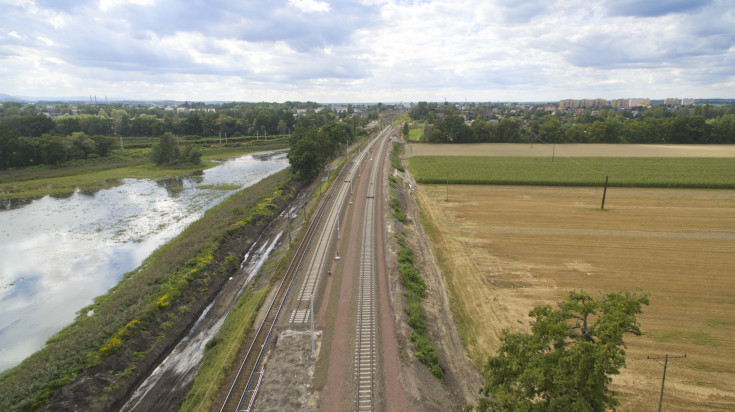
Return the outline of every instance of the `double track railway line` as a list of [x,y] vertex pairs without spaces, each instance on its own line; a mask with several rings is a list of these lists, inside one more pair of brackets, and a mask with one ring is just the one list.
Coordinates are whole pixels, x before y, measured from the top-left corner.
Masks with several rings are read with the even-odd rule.
[[328,191],[319,205],[303,239],[299,245],[283,277],[262,321],[254,335],[249,347],[219,412],[232,411],[249,411],[257,394],[254,389],[262,376],[261,362],[266,352],[280,315],[286,304],[288,296],[301,267],[310,250],[313,240],[317,246],[299,294],[298,307],[292,313],[290,319],[291,323],[305,323],[309,315],[308,302],[319,284],[319,276],[323,275],[331,242],[331,236],[335,233],[334,226],[338,221],[345,202],[351,191],[352,181],[362,165],[363,160],[375,142],[385,138],[385,131],[378,134],[378,138],[372,140],[354,158],[351,165],[346,166],[337,178],[336,183]]

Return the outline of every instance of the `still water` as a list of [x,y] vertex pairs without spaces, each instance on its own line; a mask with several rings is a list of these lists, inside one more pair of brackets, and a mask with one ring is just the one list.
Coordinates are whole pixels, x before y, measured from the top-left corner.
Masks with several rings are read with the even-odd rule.
[[46,340],[73,320],[77,312],[118,282],[123,274],[136,268],[155,249],[176,235],[205,212],[234,192],[215,187],[221,185],[249,186],[289,166],[284,152],[273,152],[265,154],[248,155],[226,161],[216,167],[204,171],[202,175],[155,181],[151,180],[125,179],[121,185],[89,194],[78,192],[64,199],[45,197],[19,208],[0,211],[0,371],[12,367],[43,346]]

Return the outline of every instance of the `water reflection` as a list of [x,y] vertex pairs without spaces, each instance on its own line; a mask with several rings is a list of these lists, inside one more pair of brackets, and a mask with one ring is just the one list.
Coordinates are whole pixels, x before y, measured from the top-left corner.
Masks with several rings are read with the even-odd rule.
[[7,210],[22,207],[28,205],[36,199],[28,198],[23,199],[3,199],[1,204],[2,208]]
[[179,233],[207,210],[234,192],[210,187],[218,185],[248,186],[286,167],[288,163],[284,153],[275,153],[260,160],[251,155],[233,159],[197,175],[156,181],[127,179],[117,182],[117,186],[93,192],[77,191],[61,198],[46,197],[31,201],[22,206],[0,210],[0,371],[12,366],[41,347],[49,337],[73,320],[75,313],[118,282],[123,274],[134,269],[156,248]]
[[156,181],[156,184],[160,187],[164,188],[167,192],[169,196],[173,197],[177,197],[184,189],[184,177],[170,177],[172,178],[161,179]]

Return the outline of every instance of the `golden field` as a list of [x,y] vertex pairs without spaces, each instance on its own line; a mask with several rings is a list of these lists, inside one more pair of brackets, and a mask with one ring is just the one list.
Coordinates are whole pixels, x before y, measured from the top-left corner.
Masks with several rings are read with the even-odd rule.
[[529,311],[537,304],[555,304],[564,298],[566,291],[583,289],[593,294],[608,291],[643,289],[651,294],[651,302],[639,319],[645,336],[627,338],[627,369],[613,379],[613,389],[620,394],[620,410],[655,410],[658,405],[663,367],[646,356],[687,355],[684,359],[669,360],[662,409],[670,411],[712,410],[735,410],[735,243],[735,191],[721,190],[608,188],[605,211],[600,210],[602,188],[451,185],[447,189],[446,185],[421,185],[416,192],[437,258],[447,279],[460,329],[476,367],[480,368],[499,345],[498,339],[503,329],[526,330]]

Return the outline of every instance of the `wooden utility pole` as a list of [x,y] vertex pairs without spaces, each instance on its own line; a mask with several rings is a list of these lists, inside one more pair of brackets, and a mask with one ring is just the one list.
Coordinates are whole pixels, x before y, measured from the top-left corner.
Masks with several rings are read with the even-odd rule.
[[661,389],[658,410],[658,412],[661,412],[663,395],[664,393],[664,389],[668,360],[671,359],[682,358],[686,358],[686,353],[682,356],[670,356],[667,354],[663,357],[651,357],[650,355],[646,358],[649,359],[656,360],[660,364],[659,360],[664,359],[663,368],[664,368],[663,373]]

